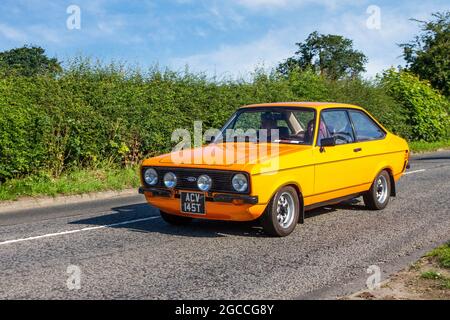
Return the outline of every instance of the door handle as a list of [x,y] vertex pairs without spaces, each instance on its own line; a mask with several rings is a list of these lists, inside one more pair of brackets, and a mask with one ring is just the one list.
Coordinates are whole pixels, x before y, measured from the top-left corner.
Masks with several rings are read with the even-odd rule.
[[362,148],[356,148],[352,151],[357,152],[361,152],[362,150]]

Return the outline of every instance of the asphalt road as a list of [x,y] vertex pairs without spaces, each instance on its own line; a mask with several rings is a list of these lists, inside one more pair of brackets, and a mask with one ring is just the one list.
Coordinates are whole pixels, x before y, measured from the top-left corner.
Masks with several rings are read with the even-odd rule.
[[[392,273],[406,266],[432,247],[450,240],[450,151],[415,157],[408,175],[404,176],[398,185],[398,197],[393,199],[386,210],[380,212],[366,211],[361,203],[343,204],[308,212],[305,226],[300,224],[291,236],[284,238],[267,238],[258,226],[250,223],[235,223],[198,221],[187,227],[173,227],[165,224],[158,216],[156,210],[148,206],[140,195],[74,205],[0,214],[0,299],[82,299],[251,299],[334,298],[363,288],[369,275],[366,271],[370,265],[378,265],[382,272],[382,280]],[[66,283],[76,275],[69,265],[76,265],[81,274],[80,289],[69,289]]]

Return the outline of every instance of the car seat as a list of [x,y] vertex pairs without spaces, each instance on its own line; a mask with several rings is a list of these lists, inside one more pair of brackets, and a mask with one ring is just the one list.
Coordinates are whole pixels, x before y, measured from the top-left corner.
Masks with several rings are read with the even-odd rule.
[[290,136],[290,130],[286,127],[282,126],[281,126],[277,127],[277,128],[279,132],[279,139],[288,139]]

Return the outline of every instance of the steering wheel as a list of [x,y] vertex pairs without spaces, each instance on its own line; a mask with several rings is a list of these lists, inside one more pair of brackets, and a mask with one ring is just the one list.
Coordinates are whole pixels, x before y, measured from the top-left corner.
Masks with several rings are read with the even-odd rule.
[[353,140],[353,136],[350,134],[346,132],[338,132],[332,135],[337,139],[335,140],[340,140],[346,142],[344,143],[348,143],[352,141]]

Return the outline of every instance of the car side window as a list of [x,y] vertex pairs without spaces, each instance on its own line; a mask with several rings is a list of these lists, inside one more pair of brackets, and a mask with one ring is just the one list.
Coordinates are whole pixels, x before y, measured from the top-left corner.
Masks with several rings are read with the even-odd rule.
[[380,139],[384,137],[385,135],[384,131],[371,119],[364,113],[360,111],[353,110],[349,110],[350,118],[353,123],[356,135],[357,141],[367,141]]
[[319,146],[321,139],[334,137],[336,141],[336,144],[345,144],[354,142],[355,140],[352,127],[346,110],[327,110],[322,112],[320,125],[319,130]]

